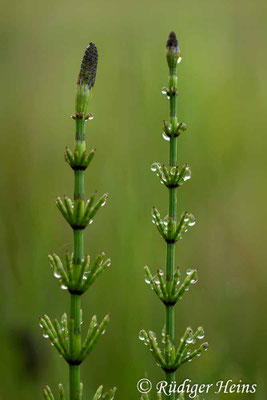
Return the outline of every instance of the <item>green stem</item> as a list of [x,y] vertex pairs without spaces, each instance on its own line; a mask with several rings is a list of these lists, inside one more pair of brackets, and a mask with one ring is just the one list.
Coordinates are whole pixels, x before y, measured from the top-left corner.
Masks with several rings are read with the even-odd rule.
[[[73,336],[71,340],[73,355],[73,362],[77,359],[81,350],[81,309],[81,296],[76,294],[71,294],[70,317],[73,320],[74,328]],[[74,248],[73,253],[74,277],[79,271],[79,266],[83,259],[84,255],[83,234],[83,230],[73,230]],[[70,400],[80,400],[80,365],[73,365],[69,364],[69,371]],[[86,147],[85,138],[85,123],[83,119],[76,119],[76,146],[75,150],[79,153],[84,152]],[[78,199],[84,199],[84,171],[77,170],[75,171],[74,192],[74,202]]]
[[[174,130],[177,124],[176,109],[176,93],[172,92],[171,88],[176,85],[177,79],[176,72],[176,68],[174,69],[170,69],[169,78],[170,104],[170,122]],[[166,276],[168,282],[173,280],[175,264],[175,243],[167,243]],[[175,319],[174,306],[166,305],[166,331],[169,336],[171,342],[174,343],[175,327]],[[176,209],[177,203],[176,188],[169,188],[169,216],[174,218],[176,221]],[[169,160],[170,166],[177,166],[177,137],[170,137],[170,145]],[[166,379],[169,385],[175,379],[175,372],[166,372]],[[174,400],[175,396],[176,395],[172,394],[166,398]]]
[[[81,330],[80,325],[81,327],[80,314],[80,296],[78,295],[71,294],[71,309],[70,318],[73,318],[74,322],[74,334],[72,339],[71,339],[73,350],[74,355],[78,355],[80,353],[81,345]],[[80,400],[80,365],[69,365],[69,375],[70,381],[69,379],[70,389],[70,400]]]
[[71,366],[70,367],[69,373],[70,393],[70,399],[76,400],[80,399],[80,366],[78,365],[73,365]]

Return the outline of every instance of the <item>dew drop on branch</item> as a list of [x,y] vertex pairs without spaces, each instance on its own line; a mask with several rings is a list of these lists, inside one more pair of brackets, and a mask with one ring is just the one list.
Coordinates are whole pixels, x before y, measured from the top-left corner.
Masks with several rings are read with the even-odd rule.
[[151,166],[151,171],[153,171],[153,172],[157,170],[157,167],[161,168],[161,167],[160,163],[153,163]]
[[165,95],[167,95],[168,91],[169,90],[165,87],[164,87],[161,89],[161,93]]
[[139,333],[139,338],[141,341],[145,341],[146,340],[146,336],[143,330],[142,329]]
[[61,287],[62,290],[67,290],[68,289],[67,286],[62,283],[60,287]]
[[184,181],[186,181],[190,179],[191,177],[191,171],[189,165],[187,168],[186,166],[185,172],[183,178]]
[[192,274],[194,270],[192,269],[187,269],[186,273],[187,275],[191,275]]
[[195,276],[191,279],[190,283],[192,284],[196,284],[198,280],[197,276]]
[[188,224],[190,226],[194,226],[195,224],[195,218],[191,213],[190,218]]
[[199,333],[197,335],[198,340],[199,339],[203,339],[204,337],[204,332],[203,328],[199,328]]
[[54,273],[53,274],[56,279],[62,278],[61,277],[61,275],[57,269],[54,269]]
[[162,135],[163,139],[167,141],[170,141],[170,139],[168,135],[167,136],[165,132],[163,132]]

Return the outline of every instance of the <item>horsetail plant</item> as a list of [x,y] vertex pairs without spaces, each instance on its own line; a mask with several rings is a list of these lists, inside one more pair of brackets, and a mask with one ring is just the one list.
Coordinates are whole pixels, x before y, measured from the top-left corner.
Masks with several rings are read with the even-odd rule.
[[[103,252],[97,256],[95,260],[91,262],[89,255],[84,256],[84,229],[93,222],[93,218],[101,206],[105,205],[107,198],[106,193],[96,201],[96,192],[85,202],[84,197],[84,174],[95,154],[95,149],[86,154],[85,123],[93,118],[92,114],[88,112],[89,101],[95,81],[98,59],[98,53],[95,44],[90,43],[86,50],[83,58],[77,83],[76,100],[75,104],[76,110],[72,117],[76,122],[75,148],[73,154],[68,147],[65,152],[65,159],[74,172],[74,201],[65,196],[62,200],[59,196],[55,202],[59,210],[73,231],[73,253],[65,255],[65,266],[56,254],[49,255],[49,262],[52,268],[54,275],[58,280],[62,289],[68,290],[70,297],[70,315],[64,313],[60,322],[56,319],[52,320],[46,315],[40,319],[40,325],[43,330],[43,336],[50,339],[51,343],[57,350],[61,357],[65,359],[69,366],[69,400],[82,400],[82,384],[80,380],[80,365],[92,350],[97,342],[104,333],[109,321],[108,314],[99,324],[95,315],[89,323],[89,327],[84,339],[82,341],[81,328],[82,320],[81,297],[88,289],[99,275],[112,264],[110,259],[105,259],[105,253]],[[110,389],[106,394],[102,393],[103,387],[99,386],[92,400],[113,400],[116,388]],[[50,388],[46,386],[43,390],[44,400],[55,400]],[[63,385],[59,384],[59,400],[65,400]]]
[[[166,56],[169,69],[169,86],[162,89],[162,93],[167,96],[170,104],[170,121],[163,121],[163,138],[169,142],[169,165],[157,163],[152,164],[151,168],[168,190],[169,196],[169,214],[163,219],[158,210],[153,206],[152,221],[156,226],[161,236],[165,240],[167,249],[166,256],[166,275],[160,268],[154,276],[145,265],[145,280],[165,306],[166,314],[166,320],[161,339],[162,344],[160,348],[156,335],[151,331],[147,332],[142,329],[139,334],[139,338],[147,345],[155,359],[158,366],[162,368],[166,375],[167,388],[175,381],[175,373],[177,369],[197,356],[201,355],[208,347],[208,342],[196,346],[197,341],[204,338],[204,331],[202,327],[198,327],[194,332],[190,326],[186,329],[178,345],[175,347],[175,305],[198,279],[198,273],[196,269],[188,269],[182,283],[180,269],[175,267],[175,245],[195,222],[194,216],[186,211],[177,220],[177,189],[192,176],[188,163],[178,167],[177,160],[177,144],[178,138],[186,129],[186,124],[178,122],[177,113],[177,66],[182,59],[175,32],[171,32],[168,38],[166,48]],[[171,392],[166,398],[175,400],[175,393]],[[142,399],[148,400],[148,394],[143,394]],[[183,399],[182,392],[177,399]]]

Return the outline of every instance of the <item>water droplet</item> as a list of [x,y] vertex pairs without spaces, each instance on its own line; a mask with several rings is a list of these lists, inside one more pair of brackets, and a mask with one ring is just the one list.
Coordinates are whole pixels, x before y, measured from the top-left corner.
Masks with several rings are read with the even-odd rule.
[[200,357],[201,355],[201,351],[197,353],[197,356]]
[[[187,212],[184,216],[184,222],[188,222],[189,220],[189,215]],[[183,215],[182,214],[182,216],[183,216]]]
[[159,268],[158,272],[160,276],[163,276],[164,274],[164,272],[160,269]]
[[204,351],[207,351],[208,349],[208,343],[203,343],[202,347]]
[[146,339],[146,334],[144,330],[140,330],[139,334],[139,338],[141,341],[145,341]]
[[170,171],[171,175],[175,175],[177,172],[178,168],[176,167],[172,167]]
[[106,198],[101,205],[101,207],[104,207],[106,203]]
[[51,346],[54,346],[54,343],[50,342]]
[[88,116],[88,120],[93,120],[94,117],[92,113],[89,113]]
[[188,224],[190,226],[194,226],[195,224],[195,218],[191,213],[190,216]]
[[190,283],[192,284],[196,284],[198,280],[198,278],[196,275],[191,279]]
[[159,279],[157,277],[153,279],[154,283],[157,285],[161,284],[160,283]]
[[161,90],[161,93],[165,95],[168,93],[168,89],[165,87],[164,86]]
[[153,171],[153,172],[157,170],[157,168],[158,166],[161,170],[161,164],[159,163],[153,163],[151,166],[151,171]]
[[69,288],[67,286],[62,283],[60,287],[61,287],[62,290],[66,290]]
[[43,336],[44,338],[48,338],[50,336],[45,332],[44,331]]
[[89,224],[92,224],[93,223],[93,219],[91,219],[90,221],[89,219]]
[[151,284],[151,280],[147,277],[146,276],[145,281],[149,286]]
[[43,328],[43,324],[40,322],[39,324],[40,328]]
[[169,220],[169,215],[166,215],[163,220],[163,224],[166,226],[168,226]]
[[178,65],[182,60],[182,57],[180,56],[177,61]]
[[191,177],[191,171],[189,166],[187,166],[184,173],[183,178],[184,181],[186,181],[190,179]]
[[204,337],[204,331],[202,327],[199,327],[198,330],[199,331],[197,335],[198,340],[199,339],[203,339]]
[[111,261],[108,261],[106,266],[109,267],[111,266]]
[[170,141],[169,135],[168,137],[164,131],[162,134],[163,139],[167,141]]
[[61,323],[65,323],[67,320],[67,315],[68,314],[64,313],[61,318]]
[[85,275],[87,274],[84,274],[82,279],[85,281],[89,278]]
[[191,275],[194,271],[193,269],[187,269],[186,273],[187,275]]
[[103,330],[102,335],[104,335],[106,330]]
[[54,270],[53,274],[56,279],[57,279],[61,278],[61,274],[59,272],[55,267]]

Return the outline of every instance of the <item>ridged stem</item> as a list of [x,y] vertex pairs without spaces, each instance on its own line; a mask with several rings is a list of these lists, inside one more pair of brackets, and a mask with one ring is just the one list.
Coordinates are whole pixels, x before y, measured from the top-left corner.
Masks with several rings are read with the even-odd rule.
[[[177,79],[176,72],[176,68],[170,68],[169,75],[169,82],[170,104],[170,122],[173,128],[177,125],[176,108],[176,92],[171,89],[176,85]],[[167,243],[166,275],[167,281],[171,281],[173,280],[175,264],[175,243]],[[169,336],[171,343],[175,342],[174,341],[175,329],[175,317],[174,306],[166,305],[166,332]],[[169,216],[176,220],[176,209],[177,203],[176,188],[169,188]],[[169,160],[170,166],[177,166],[177,137],[171,136],[170,141]],[[175,372],[166,372],[166,379],[169,385],[175,378]],[[171,393],[171,396],[167,396],[166,398],[173,400],[175,399],[175,395]]]
[[[81,296],[76,294],[71,294],[70,317],[73,321],[73,336],[71,339],[72,347],[74,358],[80,353],[81,347]],[[80,400],[80,365],[69,365],[69,376],[70,400]],[[74,248],[73,253],[74,275],[82,261],[84,256],[83,234],[83,230],[78,230],[73,230]],[[86,144],[85,141],[85,121],[82,119],[76,119],[76,149],[79,153],[85,151]],[[74,202],[78,199],[84,199],[84,171],[76,170],[74,177]]]

